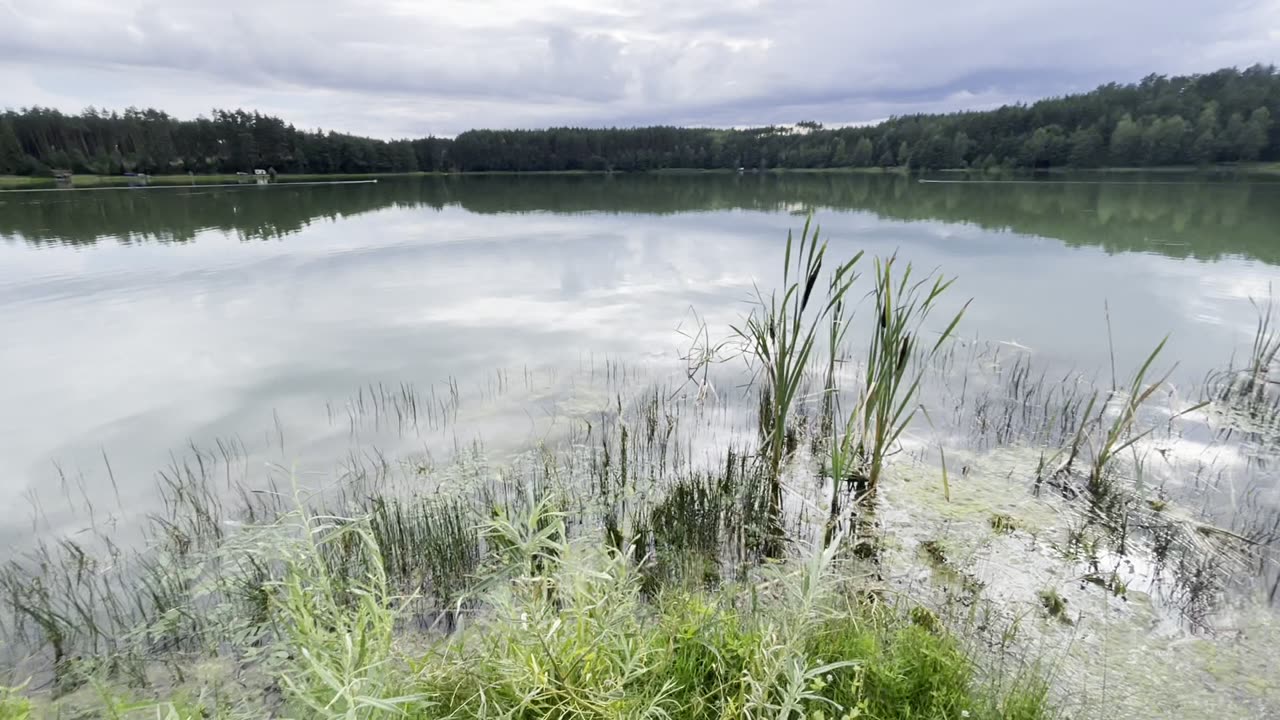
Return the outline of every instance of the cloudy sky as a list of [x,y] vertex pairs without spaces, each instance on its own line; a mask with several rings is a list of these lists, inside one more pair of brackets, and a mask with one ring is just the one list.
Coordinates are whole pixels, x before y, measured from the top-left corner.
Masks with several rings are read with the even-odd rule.
[[867,122],[904,112],[978,108],[1091,88],[1102,82],[1135,80],[1150,72],[1181,73],[1280,60],[1280,0],[676,0],[0,0],[0,106],[47,105],[74,112],[85,107],[155,106],[186,118],[220,107],[245,107],[280,115],[298,125],[387,137],[452,134],[471,127],[532,127],[556,124],[615,125],[651,124],[746,125],[814,119],[829,123]]

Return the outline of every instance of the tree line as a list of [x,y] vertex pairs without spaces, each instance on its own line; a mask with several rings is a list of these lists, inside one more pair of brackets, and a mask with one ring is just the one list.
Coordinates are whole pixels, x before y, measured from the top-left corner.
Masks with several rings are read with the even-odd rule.
[[75,116],[39,106],[0,113],[0,174],[44,175],[61,169],[84,173],[228,173],[270,168],[282,173],[453,172],[512,171],[646,171],[668,169],[740,169],[869,167],[960,168],[1149,167],[1280,160],[1280,75],[1274,65],[1258,65],[1242,70],[1230,68],[1206,74],[1172,77],[1151,75],[1134,84],[1107,84],[1092,91],[987,111],[899,116],[869,127],[826,128],[815,122],[737,130],[669,127],[467,131],[452,139],[432,137],[386,141],[333,132],[301,130],[279,118],[240,110],[215,110],[211,116],[181,121],[155,109],[109,112],[91,108]]
[[210,231],[232,233],[244,241],[276,239],[295,233],[320,218],[347,218],[389,207],[460,208],[474,214],[595,213],[660,215],[718,210],[783,211],[797,207],[868,211],[888,220],[960,222],[1060,240],[1069,245],[1209,259],[1233,255],[1280,265],[1280,244],[1275,243],[1275,228],[1280,225],[1280,204],[1266,184],[1203,182],[1141,184],[1119,183],[945,183],[917,185],[904,175],[840,175],[797,173],[742,175],[727,173],[704,176],[633,174],[543,177],[521,176],[480,177],[465,175],[433,176],[418,182],[389,182],[351,186],[285,185],[271,192],[243,189],[167,193],[161,196],[128,192],[78,193],[72,201],[9,203],[0,214],[0,238],[20,238],[27,243],[186,242]]

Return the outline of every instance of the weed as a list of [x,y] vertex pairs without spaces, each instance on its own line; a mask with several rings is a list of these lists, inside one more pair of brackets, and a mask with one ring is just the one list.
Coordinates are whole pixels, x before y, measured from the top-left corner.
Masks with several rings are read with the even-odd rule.
[[1067,615],[1067,599],[1062,597],[1055,589],[1051,589],[1042,590],[1039,594],[1039,598],[1042,605],[1050,617],[1056,618],[1065,623],[1071,623]]
[[948,567],[951,563],[949,554],[941,542],[936,540],[927,540],[920,543],[920,550],[927,556],[931,562],[940,567]]
[[22,694],[25,689],[25,685],[14,687],[0,687],[0,720],[27,720],[31,717],[32,707],[30,700]]
[[989,523],[993,531],[997,534],[1010,534],[1016,531],[1019,527],[1019,523],[1012,517],[1008,515],[998,513],[990,516]]

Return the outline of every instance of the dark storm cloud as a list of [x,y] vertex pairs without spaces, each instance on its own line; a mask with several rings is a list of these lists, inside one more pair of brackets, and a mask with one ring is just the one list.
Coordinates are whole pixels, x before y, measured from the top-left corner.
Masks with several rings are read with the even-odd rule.
[[252,106],[306,124],[384,135],[457,132],[468,127],[669,122],[740,125],[812,119],[854,123],[909,112],[976,107],[1088,89],[1101,82],[1134,80],[1150,72],[1191,72],[1280,59],[1280,0],[1205,2],[1018,0],[900,0],[891,4],[834,0],[720,2],[661,0],[641,4],[619,0],[464,1],[331,0],[327,2],[224,0],[122,0],[109,4],[84,0],[0,0],[0,74],[7,104],[48,104],[74,111],[86,105],[155,105],[186,116],[217,106]]

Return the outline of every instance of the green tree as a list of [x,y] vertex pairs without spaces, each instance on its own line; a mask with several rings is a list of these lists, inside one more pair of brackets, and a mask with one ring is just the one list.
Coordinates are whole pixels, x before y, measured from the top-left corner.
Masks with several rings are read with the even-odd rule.
[[1111,137],[1110,148],[1110,154],[1111,162],[1120,166],[1135,166],[1140,163],[1143,151],[1143,134],[1142,129],[1127,112],[1117,123]]
[[253,172],[258,160],[256,145],[252,132],[246,129],[239,132],[235,136],[231,159],[232,165],[237,172]]
[[1184,146],[1189,129],[1185,121],[1180,116],[1175,116],[1154,120],[1143,133],[1144,155],[1146,164],[1157,166],[1176,164],[1185,161]]
[[1248,133],[1243,116],[1237,112],[1230,116],[1222,134],[1220,146],[1223,154],[1228,160],[1240,160],[1244,159]]
[[866,137],[862,137],[856,144],[852,152],[850,160],[852,165],[861,167],[870,166],[872,161],[873,147],[871,140]]
[[954,166],[951,158],[952,143],[948,142],[944,137],[935,135],[931,137],[921,139],[911,157],[911,163],[913,167],[919,167],[927,169],[942,169]]
[[1022,151],[1022,163],[1028,167],[1061,166],[1067,164],[1070,152],[1068,140],[1064,135],[1061,127],[1054,125],[1037,128],[1025,142]]
[[1219,144],[1215,131],[1211,129],[1206,129],[1199,134],[1192,143],[1190,154],[1193,161],[1198,164],[1210,164],[1217,161]]
[[1216,137],[1220,130],[1219,119],[1219,106],[1218,102],[1214,100],[1210,100],[1205,104],[1196,121],[1195,132],[1198,136],[1202,135],[1207,132]]
[[0,118],[0,174],[17,174],[25,170],[28,164],[25,154],[14,130],[12,123],[7,119]]
[[833,142],[830,164],[835,167],[845,167],[852,164],[850,156],[845,139],[840,137]]
[[948,165],[952,167],[963,167],[967,166],[967,160],[974,143],[965,132],[960,131],[955,134],[952,143]]
[[907,142],[904,139],[899,146],[896,155],[897,164],[900,166],[910,167],[912,162],[911,153]]
[[895,159],[892,151],[886,148],[886,149],[881,155],[878,161],[878,166],[886,168],[895,166]]
[[1258,159],[1267,145],[1271,124],[1270,111],[1265,107],[1259,107],[1252,112],[1248,121],[1244,126],[1238,142],[1240,150],[1240,159],[1244,161],[1254,161]]
[[1079,128],[1072,133],[1069,141],[1070,145],[1069,162],[1073,167],[1082,168],[1092,168],[1100,166],[1105,161],[1105,142],[1101,134],[1096,127],[1091,126],[1086,128]]

